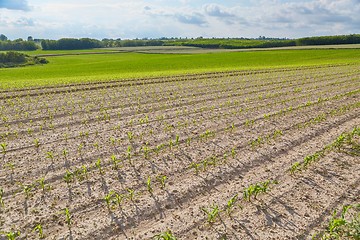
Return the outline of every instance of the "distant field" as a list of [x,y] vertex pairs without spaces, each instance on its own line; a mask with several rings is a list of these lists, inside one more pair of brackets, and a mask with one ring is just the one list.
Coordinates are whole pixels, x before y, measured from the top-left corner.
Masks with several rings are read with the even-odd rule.
[[[330,64],[345,64],[360,63],[360,49],[318,49],[314,50],[289,50],[267,51],[235,52],[201,53],[203,54],[155,54],[135,53],[95,54],[52,56],[46,57],[51,63],[41,66],[33,66],[24,68],[4,69],[0,70],[1,79],[0,84],[0,89],[14,88],[83,82],[146,77],[180,75],[194,73],[239,70],[289,67],[323,65]],[[30,54],[73,54],[91,52],[99,53],[104,52],[104,49],[94,49],[96,50],[73,51],[43,51],[33,52]],[[107,49],[107,51],[114,51],[114,49]]]

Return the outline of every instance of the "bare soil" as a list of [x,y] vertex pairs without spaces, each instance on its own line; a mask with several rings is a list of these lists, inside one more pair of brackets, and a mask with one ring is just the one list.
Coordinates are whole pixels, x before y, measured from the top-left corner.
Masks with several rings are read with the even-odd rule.
[[[360,126],[360,68],[356,65],[335,65],[321,68],[314,67],[256,71],[244,71],[108,82],[4,91],[0,93],[0,141],[6,149],[0,149],[0,187],[4,190],[3,197],[4,207],[0,206],[0,232],[21,231],[20,239],[39,239],[38,231],[33,230],[40,223],[46,239],[151,239],[156,235],[169,230],[179,239],[309,239],[315,233],[325,228],[332,212],[346,204],[359,203],[360,193],[360,157],[333,150],[307,168],[292,175],[289,170],[293,164],[318,151],[334,141],[341,134]],[[243,197],[244,188],[267,180],[275,181],[279,184],[271,184],[267,192],[247,201]],[[215,206],[219,207],[219,215],[210,223],[202,208],[209,209]],[[225,210],[228,202],[237,193],[238,198],[229,215]],[[70,211],[71,225],[67,224],[64,208]],[[42,178],[46,181],[44,191],[38,181]],[[105,200],[105,195],[111,198],[108,206]],[[165,181],[165,186],[161,186],[161,176]],[[146,186],[149,179],[152,191]],[[122,202],[116,202],[116,193]]]

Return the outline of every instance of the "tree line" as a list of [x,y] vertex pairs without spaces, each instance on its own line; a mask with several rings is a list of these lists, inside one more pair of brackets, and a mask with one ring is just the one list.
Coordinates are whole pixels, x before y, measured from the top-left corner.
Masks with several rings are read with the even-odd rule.
[[113,39],[107,39],[107,38],[100,40],[88,38],[82,38],[78,39],[72,38],[64,38],[57,40],[48,40],[34,39],[29,36],[27,41],[20,39],[10,41],[5,35],[1,34],[0,37],[0,50],[6,51],[13,50],[21,51],[38,49],[40,44],[43,50],[70,50],[85,49],[100,48],[123,47],[152,46],[191,46],[205,48],[230,48],[234,49],[241,48],[265,48],[291,46],[320,45],[354,44],[360,44],[360,34],[314,37],[310,37],[295,39],[271,39],[263,37],[255,39],[235,38],[216,38],[208,39],[200,37],[193,39],[164,38],[156,39],[135,39],[131,40]]
[[29,51],[38,49],[38,47],[34,41],[25,41],[22,39],[17,39],[12,41],[8,39],[5,35],[1,34],[0,35],[0,51],[8,51],[12,50],[19,51]]

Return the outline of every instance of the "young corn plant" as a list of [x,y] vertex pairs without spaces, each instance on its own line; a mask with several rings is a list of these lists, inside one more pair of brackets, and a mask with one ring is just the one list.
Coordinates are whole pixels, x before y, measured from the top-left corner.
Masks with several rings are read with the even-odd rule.
[[71,221],[72,217],[71,214],[68,208],[65,208],[63,214],[64,212],[65,217],[65,221],[68,226],[69,229],[71,229],[72,219]]
[[200,163],[192,162],[189,166],[189,168],[193,168],[194,169],[196,174],[198,174],[200,171],[202,164]]
[[217,217],[219,216],[219,210],[218,205],[214,204],[207,209],[204,207],[200,209],[207,215],[207,222],[211,224],[215,222]]
[[118,205],[120,209],[121,207],[121,205],[124,198],[126,198],[126,196],[122,194],[119,194],[115,192],[114,195],[115,201]]
[[118,170],[119,166],[119,164],[121,161],[122,160],[118,159],[117,158],[114,154],[111,156],[111,160],[113,164],[113,168],[114,170]]
[[154,240],[177,240],[177,238],[172,234],[171,230],[168,230],[164,232],[156,235],[153,237],[151,238]]
[[104,171],[101,165],[101,159],[99,159],[95,162],[95,166],[99,171],[100,175],[103,175],[104,173]]
[[299,162],[295,162],[291,167],[289,170],[290,174],[290,175],[294,175],[296,173],[294,172],[300,171],[301,164]]
[[39,185],[39,186],[42,190],[44,194],[46,191],[51,189],[51,187],[45,184],[45,178],[43,177],[41,178],[40,178],[36,181]]
[[160,175],[155,178],[159,181],[159,182],[161,186],[162,189],[165,189],[165,187],[167,176],[165,175]]
[[31,193],[33,189],[34,186],[32,184],[26,185],[28,184],[20,184],[20,188],[21,187],[24,194],[25,195],[25,199],[29,199],[31,197]]
[[3,155],[5,155],[7,151],[7,143],[5,142],[1,143],[0,142],[1,151]]
[[54,155],[53,152],[49,151],[46,153],[46,158],[51,159],[52,163],[54,159]]
[[235,194],[234,196],[229,199],[227,203],[226,208],[225,210],[229,217],[230,215],[231,217],[231,214],[233,210],[238,199],[238,194]]
[[130,188],[125,189],[128,191],[128,198],[130,201],[134,201],[135,197],[135,190]]
[[152,193],[153,191],[153,189],[151,185],[151,177],[149,176],[146,182],[147,189],[149,193]]
[[0,205],[3,209],[5,206],[3,199],[4,191],[1,187],[0,189]]
[[38,138],[35,138],[33,142],[34,142],[34,145],[37,150],[38,150],[40,146],[40,142]]
[[43,234],[43,229],[41,224],[39,224],[35,226],[33,230],[34,231],[38,232],[39,239],[44,239],[45,237],[44,232]]
[[108,210],[109,212],[111,209],[111,204],[115,193],[113,190],[111,191],[107,194],[104,196],[104,199],[106,203]]
[[257,196],[257,195],[261,193],[265,193],[268,191],[270,183],[271,184],[278,184],[278,182],[274,180],[274,181],[267,180],[267,181],[257,183],[253,185],[251,185],[244,189],[243,194],[243,198],[246,200],[250,202],[251,200],[251,198],[253,195],[255,200]]
[[74,173],[68,170],[66,170],[66,172],[63,177],[64,180],[68,186],[73,182],[74,178]]
[[4,234],[5,235],[7,240],[14,240],[18,237],[20,237],[21,233],[20,231],[14,231],[12,230],[8,232],[1,231],[0,234]]
[[128,146],[127,151],[127,157],[130,162],[131,160],[131,150],[132,150],[131,146]]

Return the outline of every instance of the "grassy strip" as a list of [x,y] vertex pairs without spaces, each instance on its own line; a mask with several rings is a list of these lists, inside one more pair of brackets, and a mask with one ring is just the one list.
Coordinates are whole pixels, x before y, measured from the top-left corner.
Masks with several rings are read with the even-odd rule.
[[293,67],[304,66],[311,66],[333,64],[360,63],[360,49],[341,49],[331,50],[286,50],[259,52],[235,52],[200,54],[151,54],[129,53],[90,55],[79,55],[47,57],[50,63],[43,66],[35,66],[19,69],[0,69],[0,89],[28,87],[85,82],[101,80],[109,80],[131,78],[178,75],[182,74],[237,70]]

